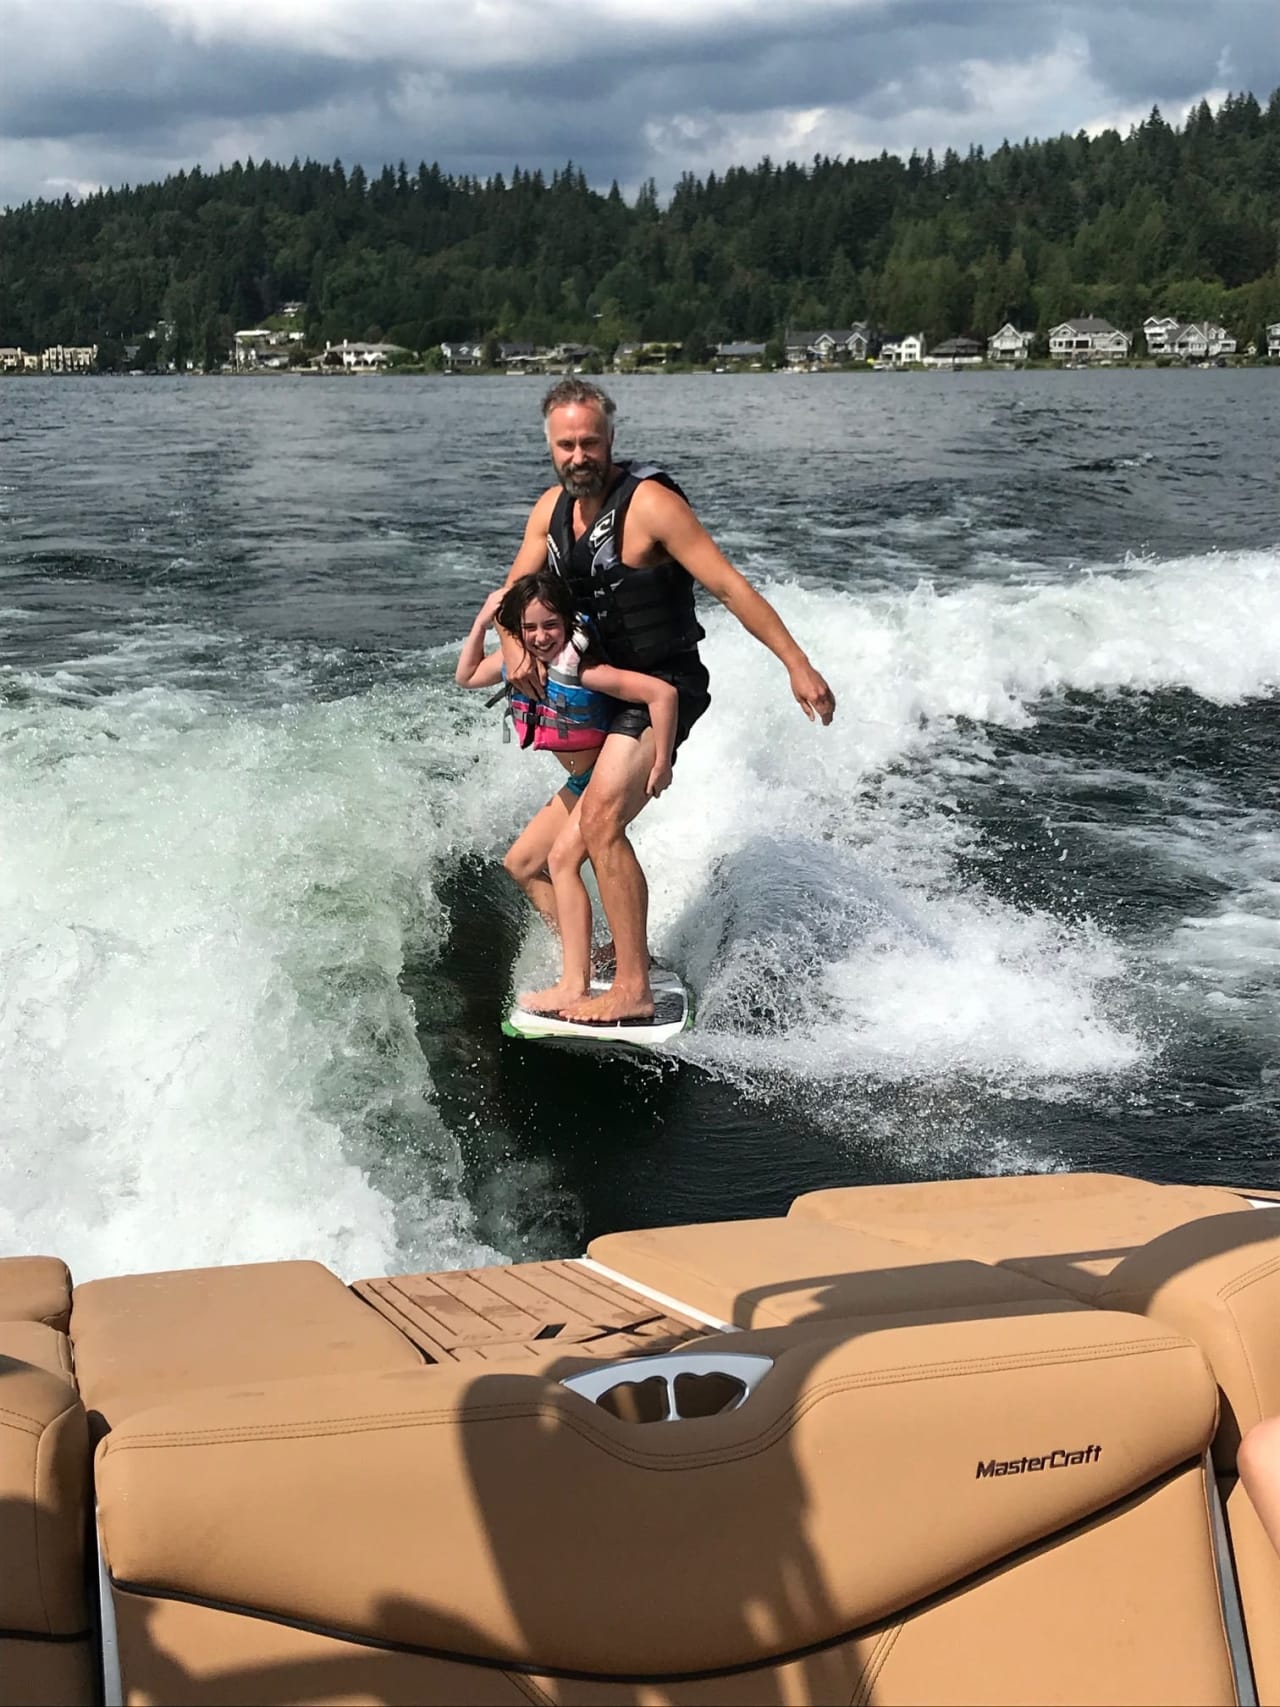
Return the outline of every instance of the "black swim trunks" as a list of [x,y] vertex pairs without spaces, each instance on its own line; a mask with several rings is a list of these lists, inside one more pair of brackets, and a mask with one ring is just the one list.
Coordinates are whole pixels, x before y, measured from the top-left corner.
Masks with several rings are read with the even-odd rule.
[[[682,654],[644,672],[668,682],[677,689],[678,698],[675,749],[679,748],[697,720],[707,709],[711,701],[708,672],[696,652]],[[638,738],[651,723],[649,707],[639,704],[623,704],[609,726],[609,733]]]

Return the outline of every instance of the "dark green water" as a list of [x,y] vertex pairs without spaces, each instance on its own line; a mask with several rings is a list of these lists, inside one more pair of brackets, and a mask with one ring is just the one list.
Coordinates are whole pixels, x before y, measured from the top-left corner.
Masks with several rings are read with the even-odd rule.
[[501,579],[546,470],[534,381],[11,381],[0,398],[0,1249],[59,1249],[79,1272],[306,1253],[352,1273],[570,1250],[606,1227],[773,1212],[817,1184],[1071,1166],[1280,1185],[1275,1136],[1280,1060],[1280,871],[1274,753],[1280,658],[1280,498],[1269,451],[1280,426],[1278,375],[1256,372],[620,380],[621,448],[666,462],[730,554],[772,598],[841,697],[831,730],[806,725],[777,665],[715,609],[707,617],[714,703],[636,837],[653,889],[653,942],[694,988],[699,1025],[665,1060],[574,1057],[502,1039],[497,1025],[511,987],[549,955],[500,872],[501,849],[554,784],[546,768],[500,744],[496,718],[451,685],[455,649],[484,593]]

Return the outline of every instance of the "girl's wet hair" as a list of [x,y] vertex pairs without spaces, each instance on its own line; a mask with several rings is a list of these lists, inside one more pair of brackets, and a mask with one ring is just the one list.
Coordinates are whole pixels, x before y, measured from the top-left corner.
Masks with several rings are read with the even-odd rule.
[[[496,624],[509,633],[520,639],[525,611],[531,602],[540,602],[563,621],[567,639],[582,626],[563,577],[555,570],[545,568],[520,578],[507,591],[495,614]],[[588,647],[582,662],[599,662],[594,648]]]

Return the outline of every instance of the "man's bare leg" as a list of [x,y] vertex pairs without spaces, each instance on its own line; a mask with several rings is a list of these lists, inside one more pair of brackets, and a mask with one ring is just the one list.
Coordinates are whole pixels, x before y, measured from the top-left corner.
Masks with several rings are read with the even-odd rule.
[[561,1011],[567,1019],[609,1021],[652,1017],[654,1006],[650,985],[647,934],[648,889],[645,877],[625,832],[647,801],[645,786],[653,764],[653,734],[647,728],[638,739],[622,735],[610,735],[601,751],[578,811],[581,831],[612,934],[616,957],[613,981],[608,992],[566,1004]]

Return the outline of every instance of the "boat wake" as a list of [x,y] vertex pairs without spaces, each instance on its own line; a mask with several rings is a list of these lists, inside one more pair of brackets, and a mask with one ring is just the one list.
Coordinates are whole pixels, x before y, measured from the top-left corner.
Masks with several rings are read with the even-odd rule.
[[[492,861],[552,787],[549,769],[501,744],[497,716],[452,688],[452,648],[397,661],[397,685],[321,702],[298,693],[280,710],[257,683],[192,683],[190,634],[175,639],[171,680],[157,636],[147,659],[148,684],[109,650],[66,669],[0,676],[0,787],[7,817],[0,859],[0,1247],[65,1253],[78,1274],[284,1256],[314,1256],[345,1274],[488,1261],[503,1235],[478,1222],[455,1123],[443,1113],[424,1038],[459,1028],[429,971],[450,951],[449,884]],[[781,614],[831,680],[841,707],[829,730],[808,725],[790,698],[782,671],[720,611],[707,620],[715,706],[680,755],[673,789],[636,824],[635,843],[650,879],[653,947],[691,983],[698,1018],[678,1057],[747,1090],[784,1087],[835,1122],[849,1117],[851,1085],[872,1096],[893,1085],[1087,1102],[1141,1081],[1165,1047],[1168,1021],[1152,987],[1192,976],[1227,1003],[1275,1003],[1275,873],[1254,857],[1276,828],[1268,811],[1227,828],[1170,826],[1168,857],[1215,861],[1223,902],[1151,937],[1093,903],[1087,884],[1068,908],[1044,900],[1044,870],[1070,853],[1050,806],[1037,807],[1045,772],[1036,732],[1062,705],[1182,692],[1210,709],[1243,705],[1280,682],[1280,551],[1098,565],[1063,578],[904,590],[768,586]],[[993,776],[1041,826],[1034,850],[1008,839],[988,805]],[[1166,785],[1158,749],[1136,764],[1156,792]],[[525,960],[550,952],[532,927]]]

